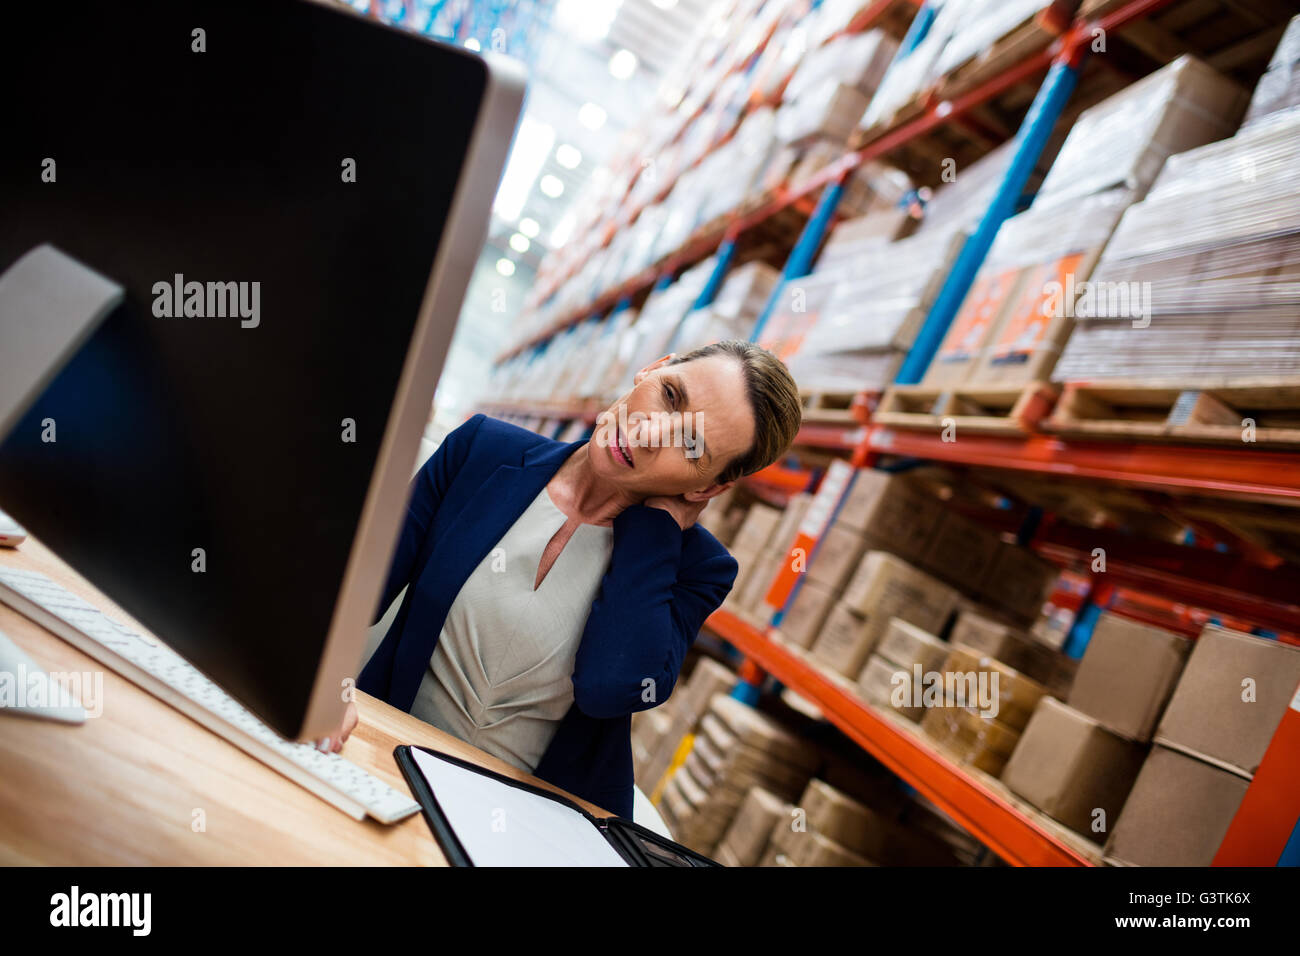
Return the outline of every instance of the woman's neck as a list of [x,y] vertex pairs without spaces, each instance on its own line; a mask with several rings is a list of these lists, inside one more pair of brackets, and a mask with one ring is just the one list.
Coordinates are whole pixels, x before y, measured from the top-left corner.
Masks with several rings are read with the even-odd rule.
[[639,503],[645,498],[602,479],[591,466],[588,445],[584,444],[573,452],[548,483],[548,489],[562,511],[571,518],[581,523],[605,526],[611,525],[614,517],[630,505]]

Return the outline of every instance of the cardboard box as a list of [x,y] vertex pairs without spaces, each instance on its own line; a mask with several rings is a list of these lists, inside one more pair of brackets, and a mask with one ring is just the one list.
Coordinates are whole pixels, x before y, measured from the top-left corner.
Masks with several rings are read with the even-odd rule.
[[1036,619],[1059,573],[1057,569],[1024,548],[1000,541],[996,554],[980,587],[980,593],[983,600],[1028,623]]
[[854,87],[838,83],[831,78],[804,91],[797,101],[784,104],[777,112],[775,132],[778,142],[793,143],[811,139],[827,139],[845,143],[866,109],[868,97]]
[[734,595],[738,596],[743,593],[747,580],[761,561],[764,552],[746,549],[740,549],[733,546],[728,549],[732,556],[737,561],[739,568],[736,578],[732,585],[729,596]]
[[1132,621],[1106,611],[1099,618],[1079,666],[1068,701],[1070,706],[1098,720],[1102,725],[1124,737],[1142,743],[1149,740],[1182,672],[1190,650],[1190,642],[1180,634]]
[[920,560],[944,511],[939,500],[905,476],[891,474],[873,469],[859,469],[836,518],[836,524],[859,530],[864,536],[872,549],[890,551],[912,561]]
[[1211,625],[1200,634],[1155,732],[1155,742],[1190,754],[1247,777],[1255,773],[1300,683],[1300,648]]
[[885,633],[877,645],[876,653],[889,662],[910,669],[919,663],[924,671],[934,671],[940,669],[951,648],[948,642],[941,640],[929,632],[912,624],[901,618],[896,617],[889,620]]
[[1146,748],[1115,735],[1089,716],[1050,697],[1042,697],[1001,777],[1008,788],[1068,827],[1100,843],[1114,825],[1146,757]]
[[1240,776],[1160,746],[1155,746],[1146,760],[1106,844],[1104,857],[1111,862],[1128,865],[1209,867],[1245,795],[1249,782]]
[[[944,698],[940,705],[951,707],[968,707],[979,711],[982,717],[994,718],[1018,732],[1025,727],[1040,699],[1048,692],[1043,685],[999,661],[959,645],[953,645],[943,666]],[[946,699],[949,693],[960,696],[952,700]],[[931,706],[928,697],[925,705]]]
[[781,516],[781,520],[770,539],[770,550],[779,550],[788,551],[793,544],[800,526],[814,497],[811,493],[802,492],[790,498]]
[[901,665],[876,654],[871,654],[858,677],[859,690],[867,701],[883,709],[890,710],[909,720],[919,723],[925,713],[924,708],[918,705],[895,705],[895,688],[905,685],[911,687],[904,700],[920,700],[919,691],[911,665]]
[[734,862],[728,865],[753,866],[758,864],[767,846],[770,835],[777,824],[789,818],[790,804],[764,788],[755,786],[749,789],[744,800],[718,846],[716,859],[721,863],[725,854]]
[[783,636],[792,643],[805,648],[812,646],[834,606],[838,596],[836,592],[805,576],[799,590],[781,622],[780,629]]
[[995,557],[1000,544],[999,536],[954,512],[944,511],[920,560],[921,566],[942,579],[973,593],[977,591]]
[[763,600],[786,557],[786,552],[767,550],[762,553],[753,571],[747,579],[744,590],[738,594],[737,601],[742,608],[762,617],[769,617],[774,609],[765,605]]
[[757,552],[769,549],[769,543],[773,533],[781,521],[783,511],[760,502],[755,502],[750,507],[731,544],[731,549],[752,552]]
[[838,628],[825,630],[812,646],[814,657],[850,679],[857,678],[867,657],[887,628],[891,618],[898,617],[921,628],[934,632],[942,629],[957,600],[957,591],[890,554],[882,551],[870,551],[864,558],[845,591],[842,603],[857,615],[857,622],[840,616]]
[[837,523],[832,525],[819,541],[814,556],[808,565],[807,578],[837,593],[841,591],[860,562],[867,549],[868,542],[861,532]]
[[923,732],[947,751],[957,762],[974,767],[993,776],[998,776],[1013,753],[1020,735],[1017,731],[993,717],[982,716],[975,709],[955,707],[933,707],[925,710],[920,724]]
[[1002,662],[1046,686],[1053,695],[1063,698],[1068,696],[1079,662],[1036,641],[1019,628],[981,611],[962,609],[949,637],[951,643],[970,647]]
[[[779,841],[774,837],[761,865],[807,867],[853,867],[874,866],[872,862],[840,845],[819,833],[808,831],[800,833],[793,833]],[[789,828],[779,823],[774,833],[785,833]]]

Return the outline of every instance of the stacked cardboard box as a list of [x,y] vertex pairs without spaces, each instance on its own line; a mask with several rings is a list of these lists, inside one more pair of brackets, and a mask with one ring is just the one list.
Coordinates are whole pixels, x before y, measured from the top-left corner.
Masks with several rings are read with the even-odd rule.
[[713,302],[708,305],[690,312],[685,316],[670,343],[671,349],[679,354],[684,354],[696,348],[716,342],[731,339],[745,340],[749,338],[755,322],[780,277],[779,271],[760,261],[753,261],[730,271]]
[[1042,697],[1001,775],[1008,788],[1068,827],[1100,843],[1105,840],[1127,798],[1145,758],[1146,747],[1115,734],[1085,714],[1051,697]]
[[1300,15],[1290,21],[1270,61],[1268,68],[1256,85],[1243,126],[1247,126],[1274,118],[1278,112],[1291,110],[1300,105]]
[[898,46],[897,42],[879,30],[861,34],[841,37],[807,55],[792,76],[784,91],[784,103],[776,115],[776,136],[782,142],[789,143],[814,138],[826,139],[843,144],[855,128]]
[[1119,188],[1066,203],[1037,205],[1005,222],[926,374],[923,385],[948,388],[957,385],[1014,386],[1047,379],[1073,327],[1075,303],[1108,239],[1135,194],[1131,189]]
[[1116,734],[1139,743],[1148,743],[1183,670],[1191,643],[1182,635],[1105,612],[1099,617],[1079,666],[1068,700],[1070,706],[1088,715]]
[[[892,241],[878,235],[860,240],[851,254],[841,248],[838,257],[823,268],[835,268],[839,280],[797,354],[788,363],[792,374],[809,387],[836,390],[883,388],[892,381],[961,246],[965,234],[930,231]],[[897,216],[884,219],[891,228]]]
[[713,855],[716,861],[727,866],[757,866],[762,858],[772,831],[777,824],[789,818],[791,804],[759,786],[751,787]]
[[1114,863],[1209,866],[1300,683],[1300,648],[1211,625],[1203,630],[1154,733],[1156,743],[1107,842],[1106,854]]
[[811,866],[816,865],[852,866],[877,865],[950,865],[956,861],[950,848],[929,834],[915,829],[895,815],[887,815],[867,805],[820,779],[813,779],[790,812],[773,826],[763,865]]
[[1044,685],[1053,695],[1064,699],[1068,694],[1078,668],[1078,661],[1034,639],[1022,628],[988,609],[969,607],[960,610],[949,638],[952,643],[966,646],[1001,661]]
[[643,713],[648,714],[668,707],[669,723],[656,730],[653,724],[642,732],[643,752],[641,759],[634,764],[634,778],[645,793],[652,795],[670,767],[683,739],[698,723],[714,696],[728,692],[737,682],[737,675],[728,668],[708,658],[701,658],[684,682],[680,681],[666,703]]
[[920,675],[939,670],[951,649],[948,643],[900,618],[891,618],[884,634],[858,676],[858,684],[864,698],[877,706],[889,709],[915,722],[921,721],[925,709],[919,703],[923,689]]
[[891,553],[880,551],[869,551],[848,583],[842,598],[835,606],[812,644],[813,657],[829,668],[852,680],[858,679],[869,656],[889,626],[891,619],[896,617],[932,633],[943,629],[958,600],[958,592]]
[[1295,276],[1300,275],[1300,209],[1294,201],[1300,166],[1300,111],[1290,110],[1225,140],[1171,157],[1145,201],[1129,207],[1095,270],[1094,279],[1102,288],[1139,291],[1144,297],[1143,315],[1137,321],[1109,306],[1081,316],[1053,377],[1060,381],[1133,380],[1141,383],[1228,384],[1241,380],[1290,377],[1300,371],[1300,296]]
[[953,645],[935,679],[927,681],[922,697],[926,712],[921,722],[922,730],[961,761],[994,775],[1000,774],[1039,701],[1048,692],[1044,686],[1003,663],[968,647]]
[[780,798],[793,800],[802,792],[820,760],[818,751],[767,716],[724,694],[715,695],[698,726],[690,756],[665,784],[661,806],[676,840],[709,855],[726,831],[749,790],[758,785]]

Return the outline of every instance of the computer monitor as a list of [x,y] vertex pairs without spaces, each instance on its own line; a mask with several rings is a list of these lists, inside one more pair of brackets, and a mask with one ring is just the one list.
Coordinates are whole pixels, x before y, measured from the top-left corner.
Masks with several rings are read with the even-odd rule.
[[[284,736],[309,740],[337,730],[406,511],[408,483],[454,324],[477,257],[523,99],[522,69],[318,3],[289,0],[201,0],[189,2],[23,4],[6,11],[0,68],[6,101],[0,168],[0,274],[34,252],[49,269],[18,269],[0,312],[0,373],[28,383],[0,445],[0,505],[85,577]],[[97,275],[123,294],[77,325],[62,289]],[[30,368],[57,355],[57,369]]]

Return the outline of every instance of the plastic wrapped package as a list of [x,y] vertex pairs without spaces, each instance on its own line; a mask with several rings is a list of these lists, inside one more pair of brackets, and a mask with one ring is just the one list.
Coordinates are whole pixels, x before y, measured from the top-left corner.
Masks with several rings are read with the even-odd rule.
[[1270,61],[1268,68],[1256,85],[1243,125],[1251,126],[1271,114],[1300,106],[1300,15],[1290,21]]
[[[790,79],[783,93],[785,101],[797,101],[802,95],[829,80],[854,88],[868,97],[874,92],[898,48],[898,43],[882,31],[872,30],[863,33],[838,37],[821,47],[809,51],[804,57]],[[854,125],[859,117],[854,117]]]
[[862,390],[881,390],[894,381],[906,353],[899,350],[822,353],[798,352],[786,361],[787,367],[801,389],[837,392],[856,392]]
[[935,65],[935,73],[941,75],[950,73],[987,50],[1026,21],[1034,17],[1048,5],[1049,0],[980,0],[969,4],[963,9],[960,23],[956,24]]
[[956,237],[936,232],[902,239],[892,243],[874,239],[863,240],[851,251],[845,249],[839,271],[839,281],[803,344],[803,353],[828,353],[872,349],[908,349],[930,303],[937,292],[961,243]]
[[630,333],[631,327],[638,317],[638,310],[629,307],[615,311],[606,321],[605,329],[600,341],[602,347],[586,364],[587,371],[577,388],[577,397],[584,399],[591,398],[603,401],[609,396],[614,387],[612,383],[620,380],[631,355],[631,347],[636,340]]
[[710,307],[718,316],[733,318],[756,318],[770,297],[772,291],[780,280],[780,271],[760,261],[752,261],[729,271]]
[[638,319],[631,329],[636,338],[627,367],[615,387],[619,390],[631,384],[631,380],[636,371],[667,353],[669,344],[683,319],[693,306],[714,266],[716,257],[710,257],[682,274],[673,284],[652,293],[643,306]]
[[798,100],[786,102],[777,113],[776,136],[779,142],[790,143],[812,138],[834,139],[842,143],[847,141],[867,106],[868,97],[858,89],[838,82],[833,78],[828,78],[805,91]]
[[[1037,205],[1005,222],[974,285],[1011,274],[1009,293],[991,310],[968,309],[965,301],[932,364],[941,367],[968,354],[969,384],[1016,386],[1047,379],[1072,330],[1076,297],[1084,292],[1098,258],[1134,194],[1127,189],[1115,189],[1066,204],[1039,209]],[[959,341],[963,344],[955,356],[950,346]]]
[[895,58],[886,71],[860,121],[861,128],[866,129],[887,125],[898,111],[930,85],[940,74],[936,68],[938,60],[954,31],[964,18],[968,8],[979,5],[980,0],[947,0],[941,3],[931,2],[930,7],[939,6],[934,19],[925,37],[910,51]]
[[955,179],[934,189],[932,197],[925,203],[921,221],[917,229],[918,234],[935,231],[972,232],[991,204],[993,196],[1003,179],[1013,155],[1014,141],[1008,141],[968,166],[955,170]]
[[815,271],[811,275],[786,281],[782,284],[775,307],[760,333],[757,343],[788,364],[791,356],[798,352],[808,331],[815,323],[840,278],[836,273]]
[[[1095,286],[1108,294],[1077,314],[1077,326],[1053,377],[1062,381],[1127,378],[1198,385],[1237,378],[1292,377],[1300,372],[1300,206],[1294,199],[1300,187],[1300,116],[1281,116],[1242,130],[1236,137],[1173,158],[1145,201],[1129,208],[1095,270]],[[1137,296],[1141,309],[1130,307]]]
[[1183,56],[1083,112],[1073,126],[1033,202],[1041,207],[1117,187],[1131,188],[1141,198],[1153,182],[1168,156],[1233,134],[1246,106],[1248,97],[1242,88],[1194,57]]

